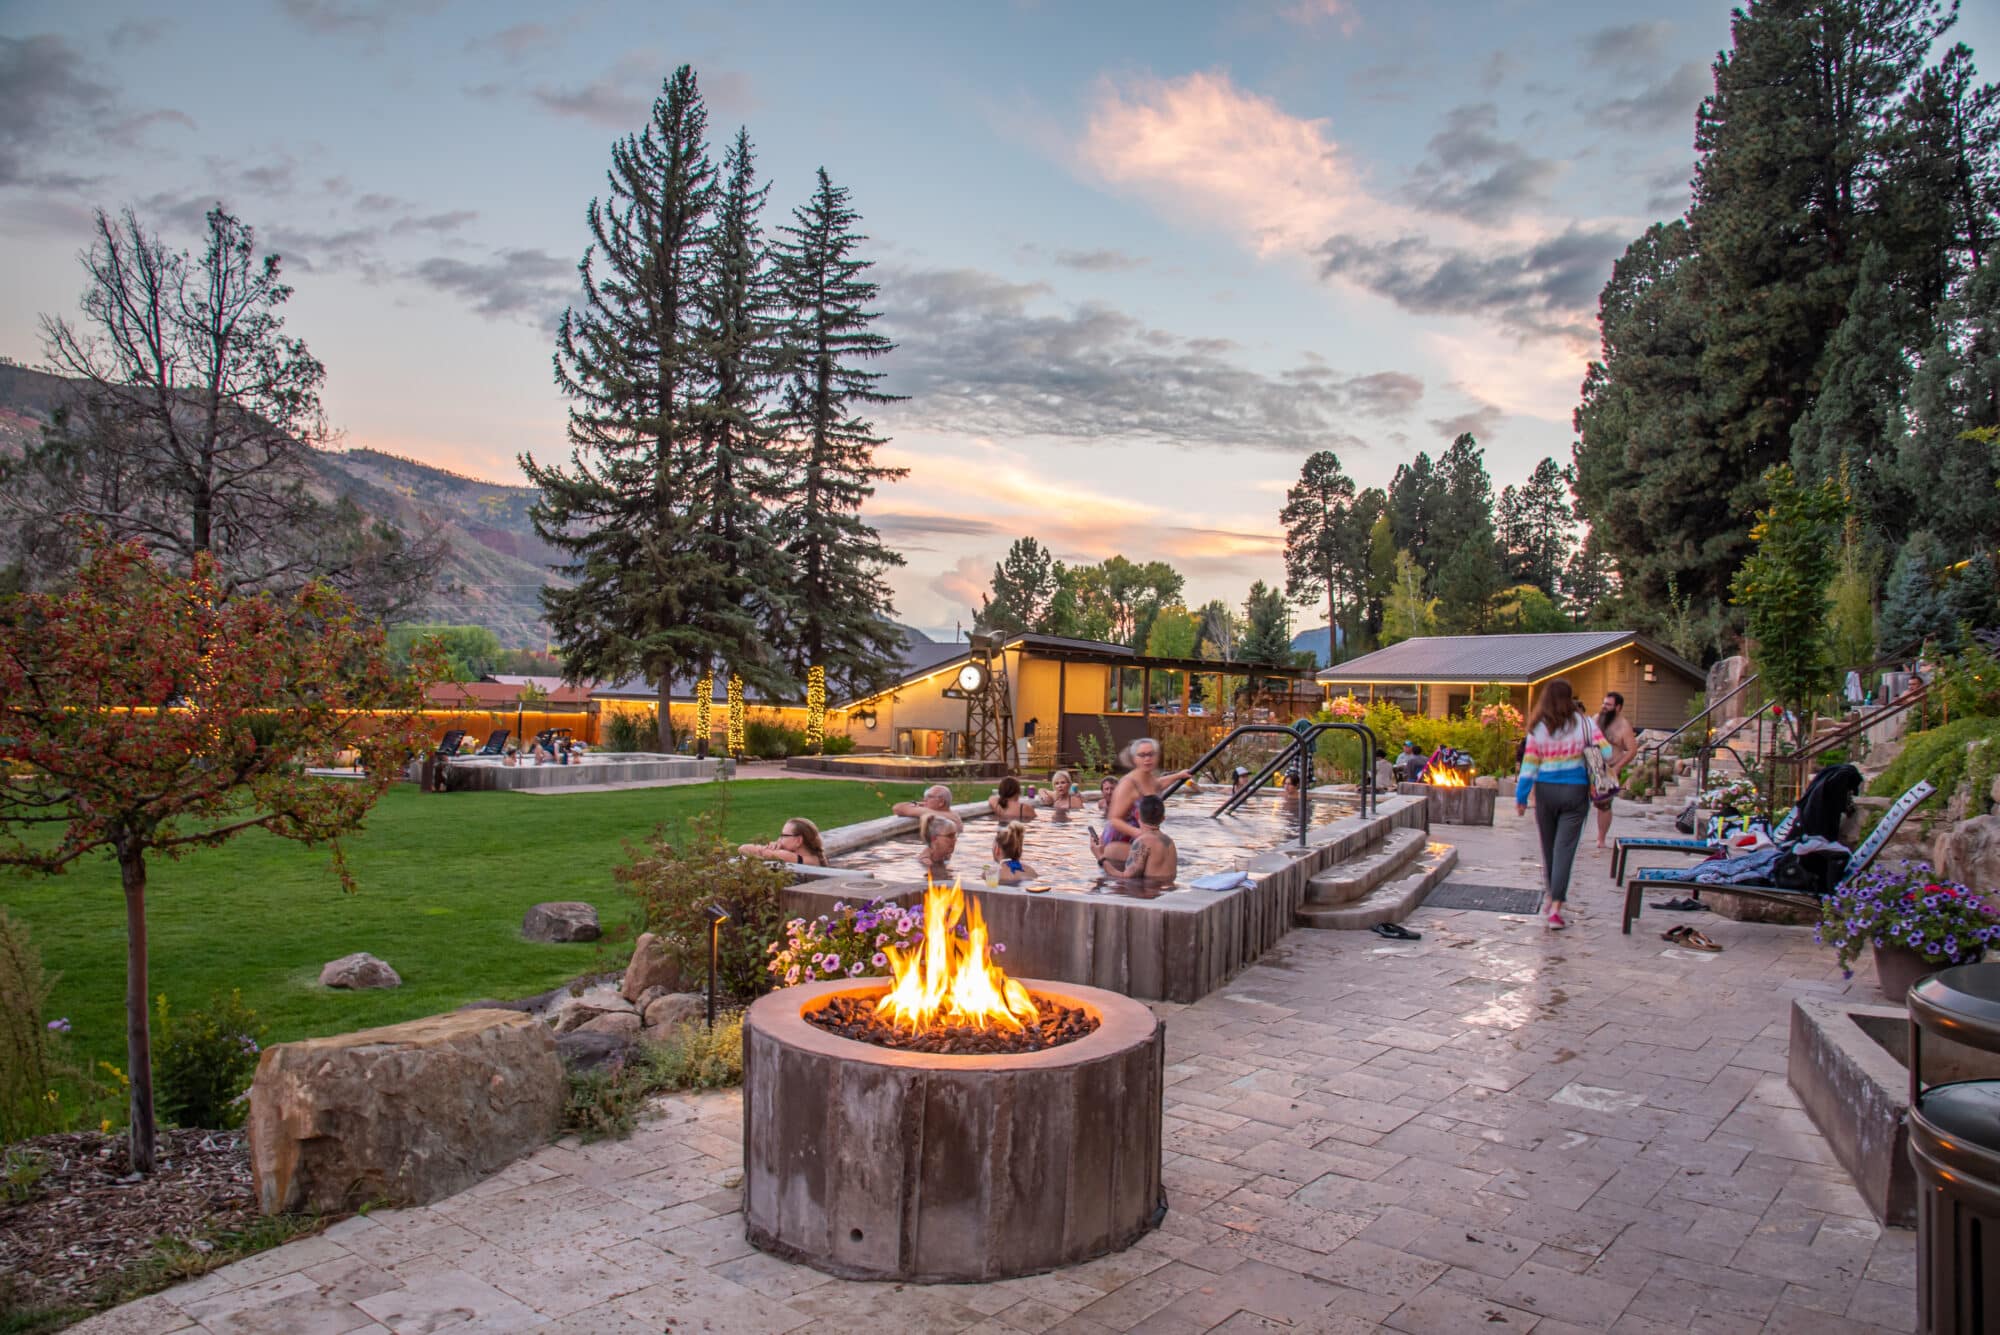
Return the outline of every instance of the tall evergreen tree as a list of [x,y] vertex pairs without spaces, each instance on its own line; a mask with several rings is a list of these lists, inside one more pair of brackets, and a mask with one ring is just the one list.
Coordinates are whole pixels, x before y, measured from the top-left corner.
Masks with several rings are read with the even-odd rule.
[[1288,667],[1293,661],[1288,609],[1281,591],[1259,580],[1253,583],[1244,607],[1245,626],[1238,652],[1239,662]]
[[1409,552],[1429,579],[1448,554],[1451,545],[1433,536],[1441,533],[1440,519],[1445,500],[1444,480],[1438,475],[1428,454],[1421,451],[1407,464],[1399,465],[1388,489],[1387,500],[1392,526],[1392,536],[1396,549]]
[[1032,536],[1014,540],[1003,560],[994,566],[990,595],[984,598],[974,621],[980,631],[1007,634],[1026,632],[1048,633],[1052,607],[1064,586],[1062,564]]
[[1572,536],[1573,514],[1570,492],[1574,479],[1573,471],[1559,467],[1553,458],[1542,459],[1522,487],[1504,487],[1497,508],[1497,527],[1506,574],[1511,581],[1531,583],[1553,598],[1559,592],[1563,573],[1577,544]]
[[554,370],[558,386],[571,401],[568,428],[570,462],[544,465],[523,454],[520,465],[541,496],[530,514],[538,534],[569,559],[560,569],[572,582],[543,588],[542,599],[569,678],[616,678],[640,671],[657,686],[662,747],[672,747],[669,701],[673,674],[732,649],[695,619],[714,593],[716,573],[702,554],[691,488],[702,440],[694,403],[701,394],[701,300],[717,186],[705,143],[707,118],[693,70],[683,65],[668,78],[645,129],[614,144],[606,198],[593,199],[585,214],[592,238],[580,266],[583,304],[566,309],[558,328]]
[[812,199],[798,209],[775,249],[774,262],[782,302],[790,311],[783,418],[792,446],[792,495],[779,521],[791,574],[793,664],[798,671],[818,664],[850,693],[881,684],[896,675],[903,640],[889,620],[895,609],[882,572],[904,562],[860,516],[860,508],[879,483],[905,477],[907,470],[878,465],[873,452],[883,443],[864,410],[898,400],[880,389],[881,374],[864,368],[895,346],[874,328],[876,285],[865,277],[871,263],[855,253],[865,237],[854,230],[859,218],[844,188],[836,187],[821,167]]
[[1500,590],[1500,575],[1490,526],[1482,518],[1467,535],[1441,568],[1435,585],[1438,595],[1438,621],[1440,629],[1449,634],[1477,634],[1486,630],[1491,616],[1493,596]]
[[1338,620],[1339,596],[1354,591],[1351,512],[1355,496],[1355,483],[1342,472],[1338,456],[1330,451],[1316,451],[1306,459],[1298,482],[1288,489],[1280,520],[1285,529],[1286,595],[1302,603],[1324,595],[1329,632],[1329,658]]
[[786,568],[769,517],[785,498],[786,482],[775,447],[776,428],[765,408],[781,365],[779,299],[765,255],[760,217],[769,186],[757,186],[753,150],[746,130],[740,130],[724,157],[703,280],[698,287],[698,324],[695,353],[699,390],[690,401],[691,423],[698,437],[687,480],[693,547],[699,566],[709,572],[709,586],[685,607],[686,624],[707,643],[697,668],[723,667],[769,694],[797,696],[805,672],[793,678],[767,643],[767,630],[800,626],[786,600]]
[[1586,536],[1566,565],[1562,581],[1561,594],[1572,618],[1580,623],[1588,619],[1595,608],[1613,594],[1616,586],[1615,573],[1611,562],[1593,528]]
[[1915,654],[1928,641],[1947,641],[1954,637],[1955,629],[1950,607],[1938,580],[1946,562],[1944,551],[1930,532],[1921,529],[1909,536],[1900,548],[1887,581],[1878,627],[1879,645],[1884,653],[1892,655]]

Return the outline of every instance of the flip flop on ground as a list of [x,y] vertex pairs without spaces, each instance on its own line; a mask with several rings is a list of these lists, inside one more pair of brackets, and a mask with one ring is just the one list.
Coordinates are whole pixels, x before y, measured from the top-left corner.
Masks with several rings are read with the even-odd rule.
[[1701,911],[1706,911],[1706,906],[1695,897],[1669,899],[1668,901],[1652,903],[1651,907],[1656,910],[1680,912]]

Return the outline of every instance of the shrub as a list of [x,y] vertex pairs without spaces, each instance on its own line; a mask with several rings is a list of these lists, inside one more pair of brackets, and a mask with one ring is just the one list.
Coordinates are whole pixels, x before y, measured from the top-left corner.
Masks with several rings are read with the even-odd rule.
[[70,1128],[80,1113],[73,1103],[64,1101],[56,1086],[75,1073],[65,1051],[68,1019],[45,1019],[45,1008],[58,976],[46,974],[25,924],[0,909],[0,1145]]
[[620,710],[606,715],[601,733],[602,747],[608,751],[625,753],[654,751],[658,746],[657,715],[653,712],[632,712]]
[[843,734],[830,734],[823,739],[822,754],[829,755],[846,755],[856,751],[857,743],[851,735]]
[[2000,658],[1984,643],[1974,638],[1962,651],[1944,659],[1939,666],[1937,686],[1945,716],[1949,719],[1990,718],[2000,717]]
[[650,1049],[645,1058],[647,1079],[659,1090],[693,1090],[723,1088],[741,1083],[743,1066],[741,1013],[724,1017],[719,1017],[713,1031],[701,1022],[690,1021],[676,1027],[664,1041]]
[[180,1126],[206,1129],[238,1126],[245,1111],[239,1097],[252,1081],[267,1032],[254,1011],[243,1006],[240,991],[232,991],[227,999],[213,998],[209,1010],[173,1014],[164,995],[158,997],[154,1059],[159,1111]]
[[1907,736],[1902,753],[1869,785],[1869,793],[1878,796],[1898,796],[1920,779],[1928,779],[1939,790],[1915,809],[1921,812],[1941,811],[1962,782],[1970,788],[1966,816],[1977,816],[1989,810],[1991,781],[1996,768],[2000,768],[2000,720],[1967,718]]
[[625,1059],[602,1068],[570,1074],[563,1126],[586,1141],[628,1138],[651,1097],[658,1092],[725,1088],[742,1082],[742,1013],[719,1016],[713,1031],[699,1020],[677,1025],[663,1042],[642,1044]]
[[791,755],[803,753],[808,749],[804,732],[773,721],[752,719],[746,721],[744,731],[744,752],[759,759],[783,759]]
[[22,1146],[0,1148],[0,1202],[19,1204],[28,1200],[47,1171],[46,1159],[39,1153]]
[[744,1001],[769,990],[767,946],[782,934],[784,918],[779,893],[791,883],[792,874],[782,867],[740,856],[724,836],[729,805],[727,784],[723,784],[716,802],[675,834],[660,826],[642,847],[626,842],[627,862],[613,874],[640,902],[643,928],[658,935],[663,950],[689,978],[707,976],[711,904],[721,904],[731,915],[719,934],[718,989]]

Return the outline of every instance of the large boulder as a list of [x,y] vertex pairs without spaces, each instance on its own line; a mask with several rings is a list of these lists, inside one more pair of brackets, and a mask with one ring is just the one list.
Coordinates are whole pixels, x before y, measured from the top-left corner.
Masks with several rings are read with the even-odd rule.
[[548,1028],[533,1017],[509,1011],[453,1012],[372,1030],[272,1046],[262,1054],[250,1092],[249,1135],[253,1184],[264,1214],[342,1210],[362,1202],[417,1206],[451,1195],[548,1140],[560,1124],[567,1084]]
[[706,1011],[705,999],[701,995],[689,993],[667,995],[654,1000],[645,1008],[643,1036],[650,1041],[662,1041],[679,1025],[704,1016]]
[[1983,893],[2000,890],[2000,815],[1988,814],[1964,821],[1940,834],[1935,843],[1936,865],[1941,874]]
[[547,943],[596,941],[602,934],[596,911],[591,904],[574,901],[539,903],[530,908],[524,918],[522,933],[527,940]]
[[330,962],[323,966],[319,979],[321,985],[329,988],[352,989],[392,988],[400,985],[402,980],[395,970],[385,962],[365,952],[358,952]]
[[556,1033],[561,1034],[580,1029],[602,1016],[612,1014],[626,1014],[637,1018],[637,1007],[610,990],[595,990],[578,996],[563,996],[551,1007],[544,1017]]
[[637,1001],[649,988],[662,987],[670,991],[678,991],[681,985],[680,967],[664,953],[655,934],[643,933],[639,937],[622,983],[621,993],[628,1001]]
[[637,1036],[641,1028],[641,1016],[631,1011],[602,1013],[578,1026],[576,1032],[600,1033],[623,1036]]
[[602,1068],[622,1060],[632,1048],[637,1035],[594,1032],[577,1030],[555,1037],[556,1050],[566,1070],[579,1072]]
[[[1749,660],[1741,654],[1720,659],[1708,670],[1706,682],[1706,701],[1712,705],[1721,700],[1731,691],[1735,689],[1750,672]],[[1739,716],[1748,712],[1739,707],[1732,711]]]

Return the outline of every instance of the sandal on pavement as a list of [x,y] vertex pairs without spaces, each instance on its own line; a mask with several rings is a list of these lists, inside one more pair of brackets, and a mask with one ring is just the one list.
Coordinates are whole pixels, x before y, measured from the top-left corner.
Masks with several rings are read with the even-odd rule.
[[1688,927],[1679,943],[1682,947],[1706,952],[1717,953],[1721,951],[1722,947],[1697,930]]
[[1651,907],[1656,910],[1681,912],[1694,911],[1705,911],[1706,906],[1697,899],[1691,897],[1670,899],[1669,901],[1652,903]]
[[1384,923],[1376,925],[1369,930],[1382,939],[1411,941],[1421,939],[1421,934],[1409,930],[1396,923]]
[[1686,925],[1681,925],[1669,929],[1661,934],[1661,939],[1670,943],[1679,944],[1682,938],[1695,929]]

